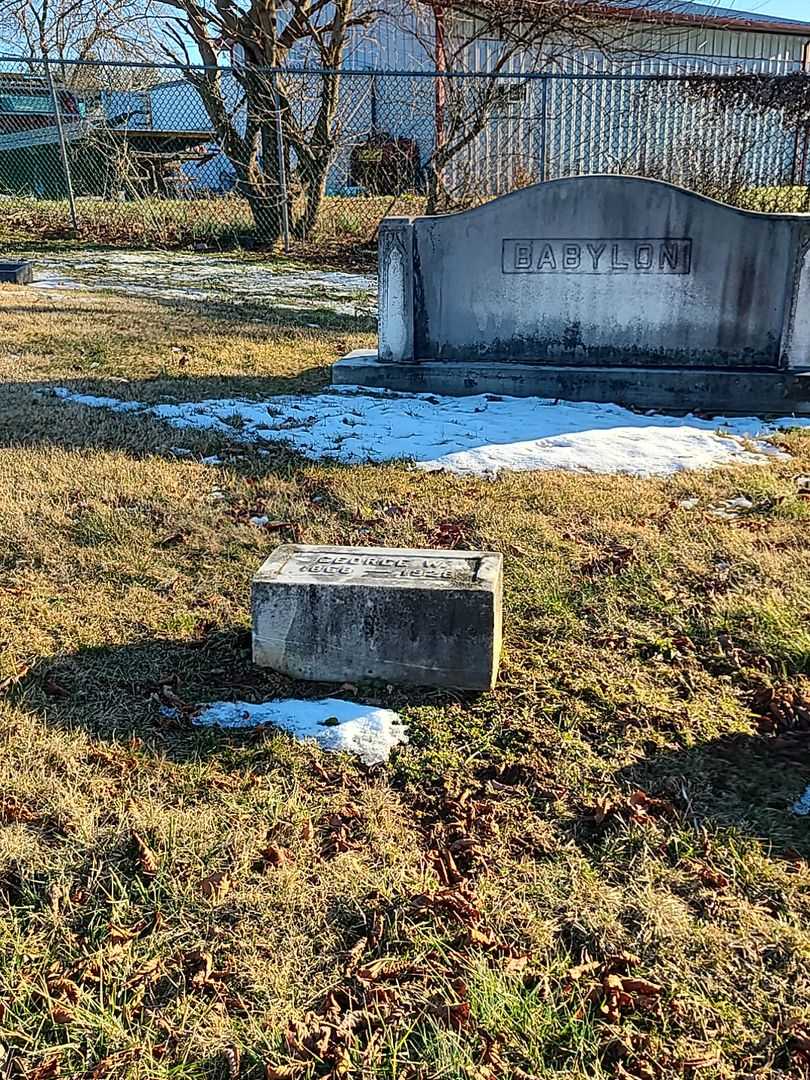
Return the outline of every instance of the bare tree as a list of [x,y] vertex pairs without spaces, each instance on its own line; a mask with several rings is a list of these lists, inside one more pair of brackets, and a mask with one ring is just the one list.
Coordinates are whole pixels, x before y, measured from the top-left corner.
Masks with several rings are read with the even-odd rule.
[[0,0],[0,39],[31,57],[42,57],[60,65],[60,82],[71,87],[82,80],[84,69],[74,61],[118,59],[123,55],[133,58],[144,57],[152,51],[149,29],[150,0]]
[[[558,70],[568,58],[594,52],[616,56],[638,45],[638,30],[647,0],[637,0],[632,18],[603,3],[584,3],[580,0],[405,0],[404,15],[420,50],[426,54],[437,73],[434,92],[435,147],[426,165],[428,214],[452,208],[455,199],[446,182],[448,169],[483,131],[498,112],[521,100],[532,77]],[[484,70],[488,77],[476,78]]]
[[[340,141],[340,69],[351,30],[369,25],[376,15],[365,0],[162,0],[173,12],[168,27],[173,46],[166,46],[173,60],[190,64],[192,42],[204,65],[187,68],[186,77],[199,93],[219,143],[235,170],[239,190],[247,197],[259,235],[271,243],[279,238],[283,214],[282,171],[293,165],[303,192],[300,208],[289,202],[294,234],[304,239],[311,235],[317,224],[329,170]],[[320,70],[319,74],[306,76],[282,69],[305,58]],[[234,59],[228,71],[219,64],[224,51]]]

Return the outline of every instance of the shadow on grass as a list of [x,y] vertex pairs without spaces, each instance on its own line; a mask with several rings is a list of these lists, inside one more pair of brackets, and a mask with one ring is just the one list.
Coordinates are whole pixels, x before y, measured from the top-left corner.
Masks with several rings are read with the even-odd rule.
[[[348,692],[340,684],[301,682],[252,663],[250,633],[246,625],[204,630],[194,639],[149,639],[109,646],[96,646],[40,660],[8,694],[15,703],[44,717],[49,724],[84,728],[92,737],[120,741],[135,735],[154,745],[155,751],[178,760],[195,759],[219,752],[226,746],[246,746],[264,739],[256,730],[222,731],[191,726],[193,709],[212,701],[244,701],[255,703],[284,697],[306,698],[345,697],[396,710],[419,706],[472,705],[481,695],[416,687],[389,688],[380,684],[362,684]],[[765,842],[776,856],[792,851],[810,857],[808,819],[792,814],[791,807],[810,782],[810,731],[777,736],[735,734],[695,746],[655,754],[615,775],[620,783],[675,803],[687,828],[700,832],[706,825]]]
[[[228,447],[233,452],[228,464],[238,468],[242,459],[252,473],[274,471],[279,468],[287,474],[291,465],[306,460],[285,446],[282,439],[269,439],[260,446],[252,443],[240,444],[238,426],[231,432],[207,428],[179,428],[148,413],[130,413],[60,401],[53,393],[57,385],[73,393],[141,402],[146,404],[202,401],[208,399],[247,399],[260,403],[274,396],[316,393],[329,385],[329,366],[309,368],[291,375],[267,376],[158,377],[153,379],[121,381],[104,378],[85,377],[58,380],[52,383],[18,382],[4,383],[0,403],[0,446],[13,447],[51,446],[72,450],[95,450],[121,452],[137,458],[155,456],[177,460],[172,448],[185,447],[193,457],[220,454]],[[260,448],[271,451],[258,458],[255,451]]]
[[273,328],[308,329],[327,332],[364,333],[377,333],[377,319],[364,304],[358,303],[357,312],[338,312],[328,307],[297,308],[293,306],[248,300],[184,299],[146,296],[143,298],[172,309],[193,310],[195,314],[215,322],[227,323],[234,334],[239,335],[239,322],[247,322],[254,335],[256,323]]
[[810,732],[795,732],[774,736],[737,733],[689,748],[675,749],[653,755],[619,773],[617,779],[652,794],[673,800],[685,813],[686,820],[698,826],[710,825],[762,840],[778,855],[792,850],[805,857],[810,856],[810,831],[807,818],[792,814],[791,808],[810,782]]
[[177,761],[194,760],[222,752],[225,747],[252,746],[266,737],[262,729],[226,730],[193,726],[192,719],[197,708],[214,701],[241,701],[256,703],[283,698],[321,699],[334,696],[392,709],[429,702],[436,707],[458,701],[458,693],[427,688],[391,688],[383,684],[360,684],[347,691],[345,684],[303,682],[252,664],[250,631],[246,627],[232,626],[205,632],[195,639],[159,638],[107,646],[94,646],[39,660],[6,694],[20,708],[39,714],[50,726],[84,729],[91,737],[120,743],[136,735],[157,753]]
[[[23,317],[50,311],[62,315],[67,314],[63,298],[99,295],[110,300],[120,296],[206,319],[212,322],[227,324],[230,337],[245,336],[255,338],[257,325],[272,329],[311,330],[334,333],[377,333],[377,319],[366,303],[358,300],[356,311],[336,311],[327,305],[305,307],[246,298],[218,299],[211,297],[168,297],[146,292],[127,293],[121,288],[82,290],[61,290],[54,286],[50,291],[46,288],[33,292],[30,301],[11,305],[7,304],[0,308],[0,319],[10,316]],[[109,303],[105,305],[83,306],[73,311],[82,317],[93,316],[108,320],[116,313]],[[11,351],[15,349],[14,337],[5,334],[3,346]],[[57,293],[60,298],[55,300],[51,293]]]

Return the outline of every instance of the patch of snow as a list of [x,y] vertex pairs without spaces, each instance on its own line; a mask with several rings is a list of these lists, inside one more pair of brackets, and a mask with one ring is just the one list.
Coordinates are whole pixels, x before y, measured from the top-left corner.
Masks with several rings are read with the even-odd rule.
[[754,502],[745,496],[739,496],[726,500],[717,506],[708,508],[707,513],[711,516],[722,519],[730,520],[739,517],[742,513],[746,513],[754,508]]
[[355,314],[360,310],[371,313],[375,303],[377,283],[374,276],[332,271],[283,268],[270,262],[213,255],[157,252],[101,252],[87,253],[65,252],[46,256],[37,253],[34,288],[43,290],[104,291],[124,292],[130,295],[195,302],[212,301],[253,304],[266,302],[270,306],[296,310],[315,310],[320,308],[340,314]]
[[810,784],[799,799],[795,802],[791,808],[792,813],[799,816],[810,816]]
[[207,706],[192,720],[195,725],[233,729],[272,725],[301,740],[313,740],[323,749],[336,752],[343,751],[358,755],[368,766],[386,761],[393,747],[408,741],[406,728],[397,712],[339,699],[328,698],[319,700],[286,699],[256,705],[243,702],[218,702]]
[[[82,395],[81,404],[91,407],[102,408],[108,408],[120,412],[138,411],[144,407],[141,403],[130,401],[123,401],[113,398],[90,395]],[[55,388],[53,392],[58,398],[68,401],[73,401],[75,397],[70,391],[64,388]]]
[[785,418],[769,422],[754,417],[708,420],[691,415],[683,417],[635,413],[615,405],[482,395],[461,398],[387,393],[351,388],[335,388],[317,395],[283,395],[266,400],[222,399],[152,405],[76,393],[61,387],[55,391],[58,398],[75,404],[154,416],[177,428],[208,429],[245,444],[279,442],[311,459],[325,458],[351,464],[409,459],[426,471],[444,470],[459,474],[496,475],[500,469],[521,470],[561,469],[584,472],[662,476],[688,469],[709,468],[732,464],[763,464],[773,457],[788,457],[767,440],[781,427],[810,426],[810,419]]
[[266,526],[269,522],[269,517],[265,515],[260,516],[254,516],[249,519],[249,524],[258,528],[262,528]]

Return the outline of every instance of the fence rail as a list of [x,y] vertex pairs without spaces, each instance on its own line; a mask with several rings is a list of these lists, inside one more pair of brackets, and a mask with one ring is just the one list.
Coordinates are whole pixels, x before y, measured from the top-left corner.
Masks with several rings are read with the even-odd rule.
[[253,245],[288,240],[294,247],[371,244],[382,216],[441,211],[473,205],[533,182],[580,174],[634,174],[668,180],[746,208],[779,212],[810,212],[810,74],[729,73],[728,69],[684,70],[669,62],[639,61],[628,70],[611,70],[602,59],[583,57],[566,70],[502,75],[400,71],[253,70],[115,62],[51,63],[52,89],[45,64],[36,58],[0,58],[0,232],[54,238],[73,229],[68,196],[74,192],[76,230],[89,240],[150,245]]

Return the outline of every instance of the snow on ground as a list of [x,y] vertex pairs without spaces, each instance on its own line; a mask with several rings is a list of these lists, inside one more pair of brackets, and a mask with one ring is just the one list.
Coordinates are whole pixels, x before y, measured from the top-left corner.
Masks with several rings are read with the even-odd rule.
[[300,740],[312,739],[325,750],[349,752],[358,755],[368,766],[388,760],[391,749],[408,740],[405,726],[396,712],[339,699],[326,698],[319,700],[286,699],[257,705],[243,702],[218,702],[207,706],[192,720],[195,725],[225,728],[250,728],[266,725],[276,726]]
[[284,395],[263,400],[221,399],[151,405],[77,393],[58,387],[54,394],[64,402],[156,417],[176,428],[212,429],[231,441],[255,444],[282,442],[311,459],[327,458],[347,463],[381,462],[409,458],[424,470],[445,470],[460,474],[496,474],[500,469],[523,470],[559,469],[650,476],[732,464],[759,464],[781,454],[767,438],[782,426],[810,426],[810,420],[786,418],[768,423],[755,417],[706,420],[691,415],[684,417],[635,413],[618,406],[484,395],[461,398],[386,393],[362,388],[337,388],[315,395]]
[[294,310],[326,309],[342,315],[373,312],[376,305],[376,278],[366,275],[305,269],[298,270],[282,268],[274,263],[199,253],[117,252],[72,252],[32,256],[35,268],[33,287],[51,292],[68,290],[113,291],[143,296],[178,300],[260,304]]
[[791,808],[793,814],[800,816],[810,816],[810,784],[808,786],[801,797],[795,802]]

